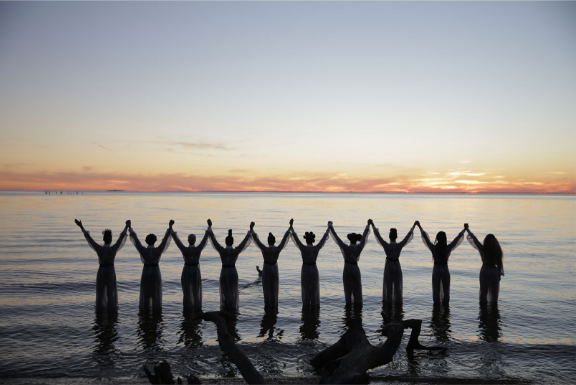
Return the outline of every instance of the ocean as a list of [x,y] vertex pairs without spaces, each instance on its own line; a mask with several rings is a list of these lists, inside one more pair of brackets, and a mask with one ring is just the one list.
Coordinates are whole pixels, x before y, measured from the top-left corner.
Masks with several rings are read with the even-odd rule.
[[[386,340],[381,331],[386,323],[411,318],[422,319],[421,343],[447,347],[446,352],[406,354],[407,331],[392,363],[369,371],[373,381],[423,382],[446,378],[463,381],[574,383],[576,356],[576,288],[575,279],[576,245],[576,196],[554,195],[390,194],[254,193],[182,193],[86,192],[82,193],[0,192],[0,383],[55,383],[148,382],[141,366],[168,360],[176,377],[194,374],[204,382],[243,382],[239,372],[218,347],[215,326],[183,312],[180,278],[184,260],[174,242],[159,261],[163,283],[163,312],[155,316],[138,316],[138,298],[142,265],[138,253],[128,241],[115,260],[120,311],[115,315],[95,314],[95,284],[99,261],[73,220],[80,219],[99,244],[103,228],[112,228],[114,242],[129,218],[141,240],[150,232],[162,238],[170,219],[183,242],[190,232],[202,237],[210,217],[217,238],[222,244],[229,228],[233,230],[237,245],[246,233],[252,220],[262,240],[272,231],[279,242],[293,217],[295,232],[315,231],[318,241],[330,220],[343,240],[348,232],[362,233],[368,219],[372,218],[384,237],[395,227],[401,240],[417,219],[432,238],[442,229],[451,241],[466,223],[479,239],[492,232],[503,247],[505,274],[501,281],[500,299],[496,308],[478,305],[480,257],[466,240],[450,255],[451,301],[448,307],[433,306],[431,280],[433,261],[416,228],[414,238],[400,256],[404,281],[404,306],[391,308],[382,304],[382,283],[385,254],[372,233],[358,263],[362,276],[364,305],[359,316],[372,345]],[[302,308],[300,288],[301,256],[291,241],[279,257],[280,292],[278,314],[266,314],[256,266],[262,267],[262,254],[253,243],[237,260],[241,304],[231,329],[239,345],[266,379],[272,382],[315,382],[320,378],[308,362],[316,353],[336,342],[346,330],[351,315],[345,306],[342,278],[344,261],[337,245],[330,238],[318,257],[321,303],[317,312]],[[219,277],[221,265],[217,252],[208,244],[200,260],[203,282],[203,311],[219,310]]]

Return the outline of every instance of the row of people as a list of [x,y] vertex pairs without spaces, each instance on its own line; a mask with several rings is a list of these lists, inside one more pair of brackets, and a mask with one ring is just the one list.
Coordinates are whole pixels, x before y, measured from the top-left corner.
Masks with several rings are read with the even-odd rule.
[[108,229],[103,232],[104,246],[98,245],[84,228],[81,221],[75,220],[92,249],[98,254],[100,265],[97,276],[96,295],[96,311],[116,310],[118,304],[115,269],[113,265],[115,256],[129,237],[136,248],[144,265],[141,278],[139,307],[142,312],[160,310],[162,305],[162,286],[160,270],[158,264],[161,256],[167,249],[172,238],[183,255],[184,263],[181,279],[185,308],[202,308],[202,288],[199,261],[202,252],[209,240],[220,256],[222,264],[219,285],[221,307],[235,310],[239,307],[238,276],[235,264],[240,253],[244,251],[253,240],[262,253],[264,261],[262,280],[265,308],[278,308],[279,278],[277,262],[290,237],[301,253],[302,260],[301,279],[302,302],[304,306],[318,306],[320,302],[319,277],[316,260],[328,237],[332,237],[341,250],[344,258],[343,280],[346,303],[350,305],[362,305],[361,274],[357,264],[372,228],[376,238],[386,254],[383,282],[383,302],[401,303],[403,283],[402,272],[399,260],[402,249],[412,240],[415,226],[419,227],[423,242],[431,252],[434,262],[432,277],[433,298],[435,303],[449,303],[450,273],[448,267],[448,257],[461,243],[467,230],[467,240],[480,252],[483,264],[480,274],[480,302],[498,302],[500,276],[504,275],[502,250],[496,238],[491,234],[487,235],[483,243],[479,242],[466,224],[456,238],[448,245],[444,231],[439,231],[433,244],[417,220],[402,241],[398,242],[397,229],[391,228],[389,235],[390,243],[384,240],[371,219],[362,234],[350,233],[347,237],[351,244],[344,243],[337,234],[332,223],[328,221],[328,227],[320,241],[314,246],[316,234],[307,231],[303,237],[307,245],[301,242],[293,227],[293,219],[278,246],[275,237],[269,232],[267,247],[254,231],[254,221],[240,245],[235,248],[231,229],[225,240],[226,248],[219,244],[212,230],[212,223],[209,218],[207,230],[197,247],[195,234],[188,235],[189,246],[184,245],[173,228],[174,221],[169,221],[169,226],[159,246],[154,247],[158,237],[150,233],[145,240],[147,247],[143,246],[131,226],[131,221],[126,221],[126,226],[113,246],[112,233]]

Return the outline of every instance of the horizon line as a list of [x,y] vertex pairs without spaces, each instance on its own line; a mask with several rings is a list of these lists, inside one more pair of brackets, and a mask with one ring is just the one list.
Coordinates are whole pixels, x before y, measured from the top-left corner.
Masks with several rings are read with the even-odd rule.
[[496,191],[492,192],[488,191],[477,192],[465,191],[421,191],[417,192],[399,191],[337,191],[321,191],[317,190],[303,191],[295,191],[279,190],[275,191],[265,190],[205,190],[201,191],[173,190],[121,190],[117,189],[111,190],[54,190],[0,190],[2,192],[90,192],[138,192],[177,193],[315,193],[338,194],[459,194],[482,195],[504,194],[531,195],[576,195],[576,192],[531,192],[505,191]]

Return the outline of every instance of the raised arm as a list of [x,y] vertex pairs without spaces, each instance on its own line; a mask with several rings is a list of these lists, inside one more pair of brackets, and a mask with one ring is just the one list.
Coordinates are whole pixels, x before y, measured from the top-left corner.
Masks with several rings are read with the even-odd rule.
[[[329,222],[328,228],[327,230],[333,239],[342,250],[344,250],[348,245],[345,244],[339,237],[335,231],[334,226],[333,228],[332,222]],[[320,247],[320,242],[318,244]]]
[[145,250],[145,249],[142,245],[133,229],[130,226],[129,231],[130,237],[129,235],[130,240],[133,244],[139,253],[140,252],[141,252]]
[[124,229],[121,233],[117,241],[113,246],[113,248],[116,252],[120,250],[124,245],[126,241],[126,234],[129,226],[128,225],[128,221],[126,222],[126,226]]
[[288,229],[285,233],[279,245],[280,250],[282,250],[286,247],[290,234],[290,229]]
[[159,249],[161,254],[165,252],[169,246],[171,237],[171,225],[166,231],[166,232],[160,244],[157,249],[158,251]]
[[295,231],[291,226],[290,229],[292,237],[292,238],[299,250],[301,250],[305,247],[298,237],[298,236]]
[[266,247],[260,240],[257,234],[252,229],[251,234],[252,234],[252,238],[256,244],[258,248],[262,251],[263,251],[267,248]]
[[207,243],[209,236],[209,232],[210,231],[206,230],[204,236],[200,242],[197,247],[201,251],[204,249]]
[[185,245],[182,243],[177,234],[173,229],[170,229],[170,231],[172,238],[179,249],[183,254],[186,250],[187,249]]
[[399,244],[402,247],[406,246],[409,242],[410,243],[413,238],[414,226],[415,228],[416,224],[414,224],[405,237]]
[[431,242],[428,235],[423,229],[420,224],[419,221],[416,221],[416,224],[419,228],[421,233],[421,237],[423,242],[431,252],[432,250],[433,252],[434,246]]
[[462,242],[464,238],[464,234],[466,230],[467,229],[463,229],[456,237],[447,247],[447,249],[450,252],[454,251]]
[[467,235],[467,239],[472,246],[479,251],[481,251],[483,246],[482,243],[480,243],[476,236],[468,229],[467,230],[468,234]]
[[[368,237],[370,233],[370,224],[367,224],[367,225],[362,235],[362,239],[360,240],[359,245],[361,249],[362,250],[365,246],[367,242]],[[371,220],[368,222],[371,223]]]
[[89,245],[94,251],[98,251],[101,246],[96,243],[90,235],[88,231],[85,230],[81,221],[75,219],[75,223],[79,226],[85,237]]
[[316,246],[317,250],[319,250],[323,247],[327,240],[329,235],[330,228],[327,228],[323,236]]
[[385,248],[389,245],[388,244],[381,236],[378,229],[375,226],[373,222],[371,225],[375,236],[379,244],[384,248]]
[[223,252],[224,248],[219,244],[211,228],[210,228],[207,230],[209,234],[209,238],[213,246],[216,250],[216,251],[220,253]]
[[241,253],[250,245],[252,232],[250,231],[248,231],[245,237],[236,249],[240,255],[240,253]]

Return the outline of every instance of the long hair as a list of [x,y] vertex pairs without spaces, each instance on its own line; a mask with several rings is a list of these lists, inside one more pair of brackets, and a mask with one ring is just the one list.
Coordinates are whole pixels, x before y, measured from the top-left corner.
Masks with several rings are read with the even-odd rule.
[[446,255],[447,241],[446,233],[443,231],[441,231],[437,233],[436,240],[436,250],[438,254],[436,254],[440,257],[444,257]]
[[502,265],[503,253],[500,245],[496,237],[492,234],[488,234],[484,240],[482,251],[483,251],[483,258],[486,263],[494,265]]

